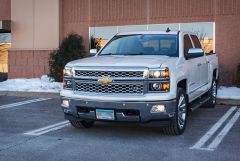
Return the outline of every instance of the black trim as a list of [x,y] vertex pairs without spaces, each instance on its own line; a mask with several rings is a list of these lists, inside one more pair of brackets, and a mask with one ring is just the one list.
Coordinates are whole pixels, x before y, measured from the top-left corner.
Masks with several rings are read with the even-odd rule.
[[108,101],[97,100],[85,99],[71,98],[69,97],[61,96],[62,101],[63,99],[67,99],[70,100],[68,99],[74,100],[85,101],[89,101],[104,102],[109,102],[124,103],[159,103],[159,101],[163,102],[161,101],[168,102],[175,101],[176,99],[163,100],[155,101],[113,101],[115,100],[110,101],[112,100]]

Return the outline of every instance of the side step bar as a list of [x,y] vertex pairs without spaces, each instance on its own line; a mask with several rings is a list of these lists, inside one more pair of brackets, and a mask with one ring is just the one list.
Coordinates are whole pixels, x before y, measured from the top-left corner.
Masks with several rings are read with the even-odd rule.
[[194,111],[195,110],[204,104],[208,101],[209,101],[210,98],[205,96],[206,97],[202,97],[197,99],[191,103],[190,102],[190,106],[189,106],[191,111]]

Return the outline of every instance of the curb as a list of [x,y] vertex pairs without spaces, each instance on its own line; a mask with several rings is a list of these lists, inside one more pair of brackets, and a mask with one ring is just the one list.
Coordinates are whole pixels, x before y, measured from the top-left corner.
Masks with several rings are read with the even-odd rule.
[[[0,91],[0,96],[9,96],[26,97],[33,97],[50,98],[60,98],[60,93],[53,93],[37,92],[29,92],[13,91]],[[224,99],[217,99],[217,104],[222,105],[240,105],[240,100]]]
[[238,105],[239,107],[240,103],[240,100],[226,99],[217,99],[217,104],[222,105]]

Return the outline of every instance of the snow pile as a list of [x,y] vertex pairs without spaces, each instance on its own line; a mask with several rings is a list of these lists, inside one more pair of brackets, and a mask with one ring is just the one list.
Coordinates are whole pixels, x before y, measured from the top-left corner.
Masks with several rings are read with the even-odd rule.
[[234,87],[227,87],[221,86],[218,90],[217,98],[226,99],[240,99],[240,88]]
[[34,92],[42,92],[59,93],[62,88],[62,83],[54,82],[54,80],[45,75],[44,74],[41,78],[23,79],[10,79],[6,81],[2,82],[0,82],[0,91],[17,91]]

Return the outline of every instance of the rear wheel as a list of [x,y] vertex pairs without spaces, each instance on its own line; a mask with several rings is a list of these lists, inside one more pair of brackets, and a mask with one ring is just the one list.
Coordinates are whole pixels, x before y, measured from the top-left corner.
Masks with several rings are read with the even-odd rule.
[[94,121],[90,121],[82,120],[83,121],[75,120],[70,120],[71,125],[76,128],[80,128],[84,127],[85,128],[89,128],[93,126],[94,125]]
[[171,122],[169,127],[163,129],[166,134],[175,135],[181,135],[184,131],[186,126],[187,116],[187,99],[185,91],[181,88],[178,88],[177,92],[176,105],[175,111],[175,115]]
[[213,79],[211,87],[207,93],[208,97],[209,97],[209,101],[206,102],[205,107],[210,108],[214,108],[216,103],[217,89],[217,83],[216,79]]

